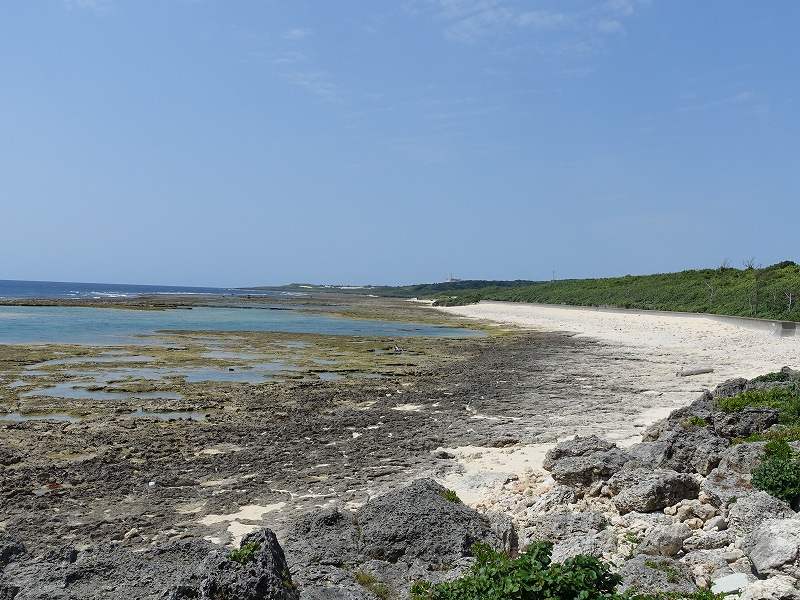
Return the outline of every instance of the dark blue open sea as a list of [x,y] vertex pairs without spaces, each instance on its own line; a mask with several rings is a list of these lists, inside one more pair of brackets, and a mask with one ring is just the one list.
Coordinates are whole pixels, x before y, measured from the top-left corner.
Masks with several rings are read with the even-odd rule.
[[[158,342],[149,337],[163,331],[272,331],[359,336],[390,337],[422,336],[429,337],[469,337],[483,334],[473,330],[412,323],[350,319],[304,310],[273,310],[274,306],[253,304],[243,307],[234,302],[210,302],[208,306],[154,311],[72,306],[0,306],[0,344],[50,343],[100,345],[152,344]],[[280,296],[282,292],[240,289],[50,282],[0,281],[0,298],[115,298],[157,294],[185,294],[217,296],[220,300],[224,297],[253,295]]]
[[133,297],[153,295],[280,295],[281,292],[227,288],[171,286],[123,284],[33,281],[7,280],[0,280],[0,298],[9,299],[34,298],[62,298],[70,299],[85,298],[92,299]]

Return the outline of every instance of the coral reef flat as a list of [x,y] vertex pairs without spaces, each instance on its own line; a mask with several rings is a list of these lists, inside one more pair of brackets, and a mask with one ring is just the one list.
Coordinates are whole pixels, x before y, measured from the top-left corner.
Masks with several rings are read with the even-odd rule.
[[[571,436],[596,434],[624,448],[638,441],[647,427],[730,376],[751,376],[800,363],[800,339],[685,317],[641,322],[636,314],[607,317],[599,312],[494,304],[436,310],[422,303],[350,296],[307,299],[315,308],[370,318],[479,327],[488,334],[481,337],[386,338],[267,332],[170,332],[162,334],[162,344],[101,349],[66,345],[2,346],[0,354],[4,419],[0,420],[0,530],[21,541],[33,556],[44,556],[67,544],[78,550],[105,545],[149,553],[167,544],[203,542],[231,549],[251,533],[268,526],[282,544],[296,519],[322,508],[355,509],[420,477],[432,477],[481,510],[505,510],[523,483],[540,481],[544,452]],[[272,380],[259,383],[217,380],[191,381],[174,370],[203,366],[236,372],[251,368],[248,358],[294,365]],[[66,381],[123,396],[71,398],[31,395],[31,389]],[[702,364],[713,370],[684,377],[675,373]],[[86,359],[92,383],[74,372]],[[146,370],[149,376],[129,375],[134,365]],[[102,378],[117,368],[128,374]],[[338,378],[319,377],[319,371],[338,374]]]

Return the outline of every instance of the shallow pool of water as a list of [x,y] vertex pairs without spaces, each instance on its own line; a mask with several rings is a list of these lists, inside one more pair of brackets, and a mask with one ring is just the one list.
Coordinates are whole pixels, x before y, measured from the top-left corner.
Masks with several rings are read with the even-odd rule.
[[11,413],[7,414],[0,414],[0,420],[6,420],[19,422],[43,420],[50,420],[74,422],[78,422],[82,420],[81,418],[59,413],[55,413],[36,415],[22,415],[19,413]]
[[419,324],[342,318],[320,313],[292,310],[258,310],[239,308],[220,308],[202,307],[153,311],[66,306],[2,306],[0,310],[4,325],[0,338],[0,343],[12,344],[41,343],[68,343],[98,345],[153,344],[151,336],[167,331],[266,331],[393,338],[414,335],[434,337],[465,337],[482,336],[481,332],[468,329]]
[[281,381],[285,378],[273,375],[268,375],[263,371],[254,369],[229,371],[225,369],[205,368],[194,369],[187,375],[183,378],[187,382],[221,382],[244,383],[256,384],[260,383]]
[[103,390],[90,390],[73,382],[65,382],[40,390],[35,390],[21,395],[24,397],[40,397],[45,396],[72,399],[115,400],[122,400],[130,398],[151,399],[182,399],[184,395],[173,392],[110,392]]

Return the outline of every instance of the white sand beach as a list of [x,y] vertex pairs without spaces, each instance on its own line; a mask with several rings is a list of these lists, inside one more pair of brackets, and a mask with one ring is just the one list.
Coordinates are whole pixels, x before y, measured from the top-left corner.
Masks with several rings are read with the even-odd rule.
[[[496,302],[482,302],[475,305],[439,308],[453,315],[536,331],[560,331],[600,341],[608,360],[596,360],[595,380],[587,380],[587,392],[599,381],[613,384],[616,392],[612,403],[586,397],[584,406],[566,407],[560,414],[569,427],[560,425],[559,414],[551,415],[548,422],[560,440],[594,432],[623,446],[638,442],[644,428],[669,414],[673,409],[690,404],[705,388],[710,390],[726,380],[737,377],[749,378],[785,367],[800,368],[800,336],[781,336],[762,324],[743,321],[722,321],[710,316]],[[460,461],[464,472],[449,476],[442,481],[457,491],[467,503],[476,504],[498,494],[506,481],[527,476],[535,479],[545,453],[554,443],[550,442],[506,448],[448,448]],[[586,379],[587,365],[563,364],[564,376]],[[714,371],[690,376],[676,376],[681,369],[704,367]],[[586,416],[586,423],[579,430],[574,426],[581,413]]]

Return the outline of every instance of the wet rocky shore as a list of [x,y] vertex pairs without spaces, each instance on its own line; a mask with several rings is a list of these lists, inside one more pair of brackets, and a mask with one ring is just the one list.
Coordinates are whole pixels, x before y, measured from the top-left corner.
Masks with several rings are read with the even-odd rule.
[[[40,560],[59,552],[112,556],[170,556],[175,543],[181,548],[163,574],[171,579],[182,561],[188,565],[211,544],[231,547],[246,533],[268,525],[282,539],[296,517],[325,506],[359,507],[371,497],[403,486],[419,476],[458,470],[458,465],[437,448],[471,445],[493,447],[536,441],[554,441],[560,432],[548,428],[548,417],[534,425],[521,417],[538,412],[537,401],[566,402],[581,388],[576,378],[563,376],[564,357],[582,354],[588,362],[594,345],[562,334],[520,333],[465,339],[407,339],[402,355],[387,357],[380,366],[380,377],[345,377],[336,381],[290,380],[255,385],[228,383],[181,384],[182,400],[137,399],[134,391],[126,401],[21,396],[6,405],[6,413],[79,415],[80,420],[0,420],[0,529],[24,545],[29,560]],[[133,566],[112,563],[80,578],[88,583],[76,597],[90,597],[89,589],[123,589]],[[2,364],[19,369],[55,356],[42,349],[5,349]],[[153,571],[135,592],[97,592],[97,597],[158,597],[166,583]],[[142,406],[149,411],[195,411],[205,416],[200,420],[129,417],[130,410]],[[401,304],[395,318],[424,313]],[[590,425],[584,414],[570,425],[575,432]],[[381,312],[371,304],[358,308],[360,317]],[[391,348],[394,340],[367,340]]]
[[[681,401],[608,374],[634,369],[641,358],[613,346],[561,333],[495,331],[484,338],[407,339],[402,355],[382,357],[375,363],[380,377],[346,377],[330,381],[299,378],[261,384],[181,384],[182,399],[115,402],[50,398],[19,398],[6,404],[6,412],[31,410],[81,415],[78,421],[0,420],[0,598],[211,598],[222,581],[229,591],[273,584],[286,598],[376,598],[382,593],[403,598],[414,578],[437,579],[467,568],[470,542],[481,540],[511,551],[546,534],[568,545],[578,536],[590,541],[574,548],[610,559],[635,551],[622,543],[694,517],[688,529],[704,531],[713,518],[728,519],[728,504],[695,510],[701,483],[719,463],[729,442],[719,441],[703,469],[664,467],[681,474],[670,489],[684,490],[666,506],[627,509],[625,518],[612,498],[642,483],[642,478],[615,476],[631,460],[657,460],[641,449],[636,456],[614,444],[646,431],[641,413]],[[476,485],[496,492],[478,511],[444,500],[432,478],[445,479],[465,471],[452,449],[472,446],[490,453],[609,432],[610,442],[594,442],[550,461],[551,474],[524,471],[476,480]],[[225,556],[248,539],[259,539],[261,550],[254,563],[263,566],[253,583]],[[597,454],[594,458],[612,470],[590,466],[584,475],[559,480],[558,458]],[[143,405],[152,412],[186,410],[203,414],[201,420],[128,416],[131,409]],[[416,522],[442,524],[428,536],[386,534]],[[7,348],[2,364],[19,369],[47,358],[46,352],[15,359]],[[715,547],[735,551],[743,540],[727,537]],[[337,349],[366,340],[330,340]],[[685,518],[664,521],[671,506]],[[359,307],[360,315],[379,313],[372,304]],[[390,350],[395,340],[368,340]],[[702,571],[707,584],[722,570]],[[369,366],[361,356],[353,368],[360,372]],[[686,551],[685,535],[672,556]],[[550,523],[550,529],[534,529],[538,522]],[[402,309],[404,319],[418,309]]]

